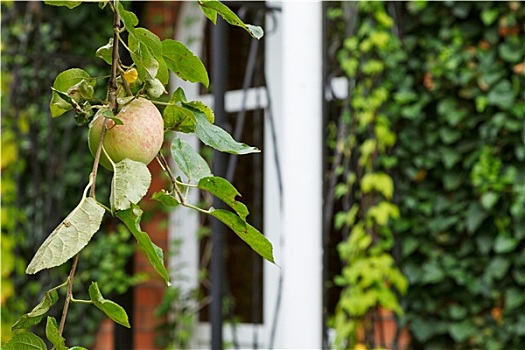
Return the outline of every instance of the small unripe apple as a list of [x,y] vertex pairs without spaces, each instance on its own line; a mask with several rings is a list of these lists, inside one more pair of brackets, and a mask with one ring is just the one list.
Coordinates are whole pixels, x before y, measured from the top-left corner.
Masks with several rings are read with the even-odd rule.
[[[126,158],[148,164],[153,160],[160,150],[163,142],[164,131],[163,118],[159,111],[152,102],[143,98],[138,98],[125,105],[115,117],[123,122],[123,125],[114,125],[106,130],[104,141],[104,148],[113,162],[117,163]],[[100,141],[100,136],[104,122],[104,117],[98,117],[93,121],[88,134],[89,148],[92,154],[95,155]],[[110,162],[102,151],[100,158],[100,163],[109,170],[113,170]],[[114,123],[108,124],[109,127]]]

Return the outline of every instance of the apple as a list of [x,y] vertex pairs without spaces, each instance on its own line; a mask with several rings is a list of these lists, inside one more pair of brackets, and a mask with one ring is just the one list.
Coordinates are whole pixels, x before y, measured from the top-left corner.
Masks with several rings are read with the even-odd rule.
[[[116,124],[110,119],[104,139],[104,148],[114,164],[126,158],[143,163],[147,165],[156,157],[162,146],[164,135],[164,127],[162,115],[153,103],[144,98],[136,98],[123,107],[115,117],[123,122],[123,125]],[[105,117],[97,117],[92,122],[89,130],[88,139],[89,148],[92,154],[95,155],[100,141],[100,136],[104,122]],[[113,170],[112,165],[104,153],[102,153],[100,159],[100,163],[109,170]]]

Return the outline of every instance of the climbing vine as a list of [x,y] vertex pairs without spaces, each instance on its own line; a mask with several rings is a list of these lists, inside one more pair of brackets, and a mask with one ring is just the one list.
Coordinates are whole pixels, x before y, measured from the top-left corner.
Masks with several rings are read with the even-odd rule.
[[390,154],[397,138],[392,129],[391,117],[385,113],[385,105],[396,86],[391,81],[383,79],[383,71],[395,66],[399,61],[400,42],[392,33],[393,22],[386,12],[383,4],[374,2],[357,4],[344,4],[342,9],[332,10],[331,17],[342,19],[345,10],[360,11],[353,34],[345,38],[337,55],[342,70],[350,82],[347,99],[343,105],[338,128],[345,130],[336,140],[335,148],[342,154],[340,164],[347,164],[340,175],[342,181],[334,188],[335,198],[341,200],[347,208],[335,214],[335,229],[346,230],[345,239],[339,244],[338,249],[343,265],[341,273],[335,280],[336,285],[343,287],[332,324],[338,334],[334,344],[339,348],[350,348],[361,342],[373,347],[377,346],[369,330],[374,329],[373,316],[381,307],[402,314],[396,292],[404,293],[407,288],[407,280],[400,271],[391,253],[395,241],[388,222],[399,217],[399,209],[394,203],[394,181],[389,173],[395,161]]

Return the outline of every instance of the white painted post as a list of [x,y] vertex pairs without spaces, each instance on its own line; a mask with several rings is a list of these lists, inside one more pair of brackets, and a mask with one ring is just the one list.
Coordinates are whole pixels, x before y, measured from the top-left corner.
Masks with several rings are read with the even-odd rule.
[[[276,4],[282,7],[279,24],[282,35],[279,50],[273,45],[266,45],[274,49],[267,56],[274,56],[267,65],[269,77],[275,76],[271,69],[279,69],[280,86],[269,86],[280,95],[272,93],[275,115],[279,130],[278,149],[282,167],[283,185],[283,211],[276,217],[280,222],[280,229],[270,224],[272,230],[279,229],[282,235],[282,245],[274,241],[277,262],[282,269],[283,281],[280,306],[276,325],[272,325],[274,303],[265,303],[265,309],[269,308],[265,321],[270,329],[276,327],[275,349],[319,349],[322,345],[322,123],[322,2],[300,2],[284,1]],[[276,274],[268,264],[265,269],[270,277],[265,279],[265,290],[269,291],[271,299],[276,300]],[[264,198],[273,204],[273,212],[278,204],[278,198]],[[265,232],[271,237],[276,233],[268,231],[270,218],[265,223]],[[271,163],[272,155],[267,153],[266,157]]]

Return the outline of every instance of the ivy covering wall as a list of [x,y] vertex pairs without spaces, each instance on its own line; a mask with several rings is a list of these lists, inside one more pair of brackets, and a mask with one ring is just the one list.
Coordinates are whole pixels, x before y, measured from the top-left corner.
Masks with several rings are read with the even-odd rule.
[[[363,336],[359,329],[374,332],[370,317],[378,306],[397,311],[399,328],[407,327],[411,335],[411,348],[418,349],[525,349],[525,5],[521,2],[416,2],[399,3],[361,2],[356,5],[334,4],[327,13],[341,39],[337,55],[340,70],[350,79],[349,98],[342,103],[340,117],[332,123],[332,165],[347,152],[347,163],[340,162],[335,198],[341,210],[335,216],[336,228],[347,233],[338,247],[344,270],[335,280],[342,290],[332,325],[337,330],[339,347],[364,343],[370,347],[380,347],[373,336]],[[409,280],[405,293],[394,294],[398,304],[379,293],[385,284],[404,293],[399,277],[387,271],[396,267]],[[378,250],[396,259],[394,265],[376,264]],[[365,306],[352,290],[365,291],[369,297]],[[363,233],[356,229],[361,221],[368,227]],[[365,272],[348,274],[366,265]],[[389,202],[390,180],[394,194]],[[346,151],[337,151],[344,144]],[[348,329],[355,322],[358,328]],[[347,131],[341,135],[342,125]]]

